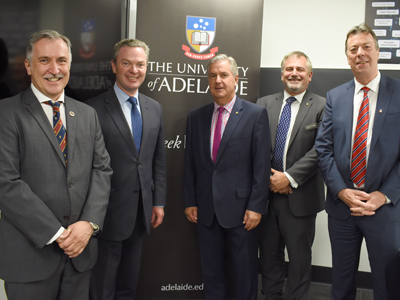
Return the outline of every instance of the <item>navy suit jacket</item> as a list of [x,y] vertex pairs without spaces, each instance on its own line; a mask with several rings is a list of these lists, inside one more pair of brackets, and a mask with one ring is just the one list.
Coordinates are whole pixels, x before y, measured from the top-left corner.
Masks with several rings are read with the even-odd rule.
[[[392,204],[384,205],[377,210],[375,215],[368,217],[380,221],[392,221],[400,219],[400,207],[398,203],[400,196],[400,100],[400,80],[387,77],[382,75],[380,83],[369,155],[366,174],[364,190],[368,193],[375,191],[379,191],[386,195],[392,202]],[[352,140],[353,108],[353,102],[355,85],[353,80],[347,83],[335,88],[327,93],[327,101],[324,118],[316,140],[316,146],[320,168],[328,189],[326,208],[327,213],[339,219],[347,219],[350,215],[350,208],[337,197],[339,191],[345,188],[354,188],[353,183],[350,178],[350,164]]]
[[266,210],[268,197],[270,168],[270,141],[268,119],[268,114],[264,108],[236,97],[236,101],[222,137],[215,165],[211,158],[210,141],[212,116],[214,107],[214,102],[193,110],[188,114],[186,137],[184,193],[184,207],[198,207],[198,222],[206,226],[211,225],[215,214],[222,228],[230,228],[243,225],[243,220],[246,209],[263,214]]
[[139,155],[136,149],[131,131],[124,115],[120,104],[113,88],[107,92],[89,100],[85,103],[96,109],[100,122],[107,150],[111,158],[111,166],[114,172],[111,182],[111,193],[103,228],[100,238],[115,241],[121,241],[128,238],[132,233],[135,225],[140,191],[141,191],[146,229],[149,233],[153,206],[166,206],[166,167],[162,107],[158,102],[144,95],[139,93],[139,100],[143,124],[141,145]]

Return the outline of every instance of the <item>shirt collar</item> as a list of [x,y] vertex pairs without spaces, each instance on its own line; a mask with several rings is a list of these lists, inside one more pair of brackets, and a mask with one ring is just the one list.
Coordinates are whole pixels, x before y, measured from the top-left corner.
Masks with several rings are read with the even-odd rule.
[[[236,100],[236,94],[230,102],[229,102],[224,106],[225,110],[226,110],[230,113],[231,113]],[[214,100],[214,112],[220,107]]]
[[297,98],[295,99],[300,103],[301,103],[306,92],[306,90],[304,91],[300,94],[293,96],[291,96],[285,89],[284,92],[284,96],[283,100],[285,103],[287,99],[291,97]]
[[361,89],[365,86],[367,87],[375,93],[378,93],[379,89],[379,87],[381,76],[381,74],[378,70],[378,75],[371,81],[366,85],[363,85],[360,83],[354,78],[355,85],[355,89],[354,93],[355,95],[359,93]]
[[[116,81],[114,85],[114,90],[119,101],[121,105],[125,105],[125,104],[130,96],[128,95],[123,91],[120,88],[117,84]],[[137,104],[139,105],[139,103],[138,90],[137,90],[134,96],[137,100]]]
[[[33,83],[31,83],[31,88],[34,94],[40,103],[46,102],[50,100],[50,101],[54,102],[53,100],[46,96],[42,93],[35,87]],[[64,103],[65,102],[64,97],[64,89],[60,97],[55,101]]]

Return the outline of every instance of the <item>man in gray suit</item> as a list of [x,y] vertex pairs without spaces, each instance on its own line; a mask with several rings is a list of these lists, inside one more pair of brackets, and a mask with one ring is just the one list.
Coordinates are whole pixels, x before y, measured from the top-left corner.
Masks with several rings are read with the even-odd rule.
[[90,273],[97,257],[97,240],[91,237],[101,230],[108,202],[111,175],[110,160],[105,147],[98,119],[93,109],[64,95],[64,88],[68,82],[71,60],[70,41],[64,36],[54,31],[46,30],[32,34],[26,56],[25,65],[32,82],[30,89],[13,97],[0,101],[0,207],[1,212],[0,227],[0,276],[5,282],[5,289],[9,300],[46,299],[83,299],[88,299]]
[[267,108],[271,133],[271,157],[272,165],[270,181],[270,197],[268,214],[261,222],[261,231],[260,254],[262,270],[262,292],[266,299],[285,299],[283,295],[283,288],[285,276],[285,257],[284,250],[286,245],[289,258],[289,266],[288,277],[285,291],[286,299],[294,300],[307,299],[311,275],[311,249],[315,234],[315,222],[317,213],[324,208],[324,189],[323,180],[318,169],[316,152],[314,144],[318,128],[323,116],[325,104],[325,99],[306,90],[313,75],[311,62],[304,52],[294,51],[284,57],[281,64],[281,78],[284,88],[284,92],[259,98],[257,104]]
[[124,39],[116,44],[114,50],[114,56],[111,62],[113,71],[116,75],[116,82],[113,88],[107,92],[87,101],[97,111],[104,136],[106,146],[111,158],[111,165],[114,172],[111,184],[110,200],[105,219],[103,232],[99,240],[99,258],[92,275],[90,293],[90,300],[101,300],[134,299],[138,280],[143,240],[146,231],[159,226],[163,220],[166,201],[166,168],[162,108],[160,103],[142,94],[138,90],[145,79],[149,53],[149,48],[144,42],[134,39]]

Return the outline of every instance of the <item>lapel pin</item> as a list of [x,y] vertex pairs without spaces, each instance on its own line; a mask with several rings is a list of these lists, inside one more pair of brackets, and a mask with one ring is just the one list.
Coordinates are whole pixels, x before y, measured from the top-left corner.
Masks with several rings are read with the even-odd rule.
[[379,113],[382,113],[382,109],[381,110],[380,108]]
[[235,113],[238,115],[238,112]]
[[74,115],[76,114],[72,111],[69,111],[69,115],[72,117],[76,116]]
[[306,103],[307,107],[309,104],[310,103]]

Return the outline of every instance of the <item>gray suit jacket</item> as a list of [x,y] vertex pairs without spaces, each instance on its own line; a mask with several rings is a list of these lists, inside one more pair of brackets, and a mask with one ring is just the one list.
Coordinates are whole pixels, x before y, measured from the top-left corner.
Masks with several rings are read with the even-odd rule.
[[[63,225],[65,229],[70,224],[83,220],[93,222],[102,227],[110,189],[110,178],[112,173],[109,156],[105,148],[100,126],[95,111],[88,106],[65,96],[68,158],[68,165],[66,165],[51,125],[37,99],[30,88],[24,92],[0,102],[0,208],[1,212],[0,227],[0,278],[11,282],[28,282],[42,280],[50,277],[57,267],[64,253],[55,242],[50,245],[45,245]],[[92,268],[97,258],[97,240],[92,238],[83,252],[77,257],[72,259],[75,268],[81,272]]]
[[107,149],[111,158],[111,166],[114,171],[112,181],[110,199],[105,219],[104,228],[101,238],[114,241],[121,241],[128,238],[134,230],[140,191],[142,196],[145,224],[148,232],[150,232],[152,211],[153,206],[166,206],[166,161],[165,154],[162,107],[159,103],[151,98],[139,93],[139,100],[143,124],[141,145],[139,155],[136,149],[131,131],[124,115],[120,104],[113,88],[107,92],[89,100],[86,103],[96,109],[101,125]]
[[[325,202],[324,183],[317,164],[317,156],[314,144],[318,129],[323,117],[326,100],[322,97],[307,91],[301,103],[291,135],[286,160],[286,172],[299,184],[298,188],[293,188],[293,193],[288,195],[289,203],[292,213],[296,216],[304,216],[314,214],[324,209]],[[259,98],[256,103],[267,109],[269,117],[271,144],[271,161],[273,156],[277,129],[284,94],[283,92]]]

